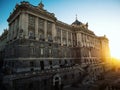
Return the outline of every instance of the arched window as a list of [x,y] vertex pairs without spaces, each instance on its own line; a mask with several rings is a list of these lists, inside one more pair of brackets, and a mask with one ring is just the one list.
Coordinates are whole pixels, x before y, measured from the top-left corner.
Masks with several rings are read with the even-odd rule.
[[29,39],[34,39],[34,32],[33,31],[29,31]]

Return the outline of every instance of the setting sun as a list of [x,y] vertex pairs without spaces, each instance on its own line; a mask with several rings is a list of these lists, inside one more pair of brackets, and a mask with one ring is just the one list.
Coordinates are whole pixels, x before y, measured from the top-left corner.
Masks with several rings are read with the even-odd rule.
[[120,60],[120,54],[118,49],[116,48],[118,47],[113,46],[115,47],[110,47],[111,51],[111,56]]
[[111,56],[115,58],[120,59],[120,57],[119,53],[111,52]]

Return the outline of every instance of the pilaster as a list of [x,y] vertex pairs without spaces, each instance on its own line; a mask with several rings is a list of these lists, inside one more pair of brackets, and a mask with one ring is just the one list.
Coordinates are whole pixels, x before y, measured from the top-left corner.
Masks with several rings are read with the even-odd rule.
[[11,40],[10,39],[10,25],[9,27],[7,37],[7,41]]
[[63,47],[63,41],[62,38],[63,40],[62,30],[61,31],[61,44]]
[[28,39],[29,38],[28,35],[28,15],[29,14],[25,13],[25,18],[24,22],[26,23],[24,23],[25,27],[24,25],[25,31],[25,38]]
[[44,24],[44,33],[45,41],[48,41],[47,34],[47,21],[45,19]]
[[14,36],[14,23],[12,23],[11,26],[11,40],[13,40]]
[[71,46],[73,46],[73,34],[71,32]]
[[13,24],[13,30],[14,34],[13,35],[13,40],[16,36],[16,30],[17,32],[16,27],[16,18]]
[[79,44],[79,33],[76,33],[76,38],[77,36],[76,40],[77,38],[77,47]]
[[12,40],[13,33],[11,32],[13,32],[12,28],[13,30],[12,25],[11,23],[10,27],[10,31],[9,29],[10,33],[9,31],[10,35],[10,40]]
[[81,32],[80,34],[79,32],[79,37],[81,43],[82,41]]
[[66,34],[67,38],[66,37],[67,40],[67,47],[68,45],[68,31],[66,32],[67,36]]
[[77,35],[77,46],[81,46],[81,33],[78,32]]
[[20,14],[19,17],[19,27],[18,34],[17,38],[19,38],[20,34],[20,30],[22,29],[21,22],[22,24],[22,14]]
[[55,24],[56,23],[52,23],[52,39],[54,43],[55,41],[56,31]]
[[36,17],[35,20],[35,34],[36,40],[39,40],[38,33],[38,17]]
[[23,31],[25,36],[25,18],[26,20],[25,16],[25,12],[22,12],[21,15],[21,28]]

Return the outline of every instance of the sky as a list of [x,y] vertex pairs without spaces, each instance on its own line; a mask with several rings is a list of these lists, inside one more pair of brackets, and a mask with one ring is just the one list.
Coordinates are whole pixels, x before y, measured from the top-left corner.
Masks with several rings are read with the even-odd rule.
[[[78,20],[84,23],[88,22],[89,27],[88,28],[93,31],[96,35],[101,36],[107,35],[106,36],[109,40],[109,45],[111,53],[111,56],[118,58],[120,58],[120,21],[120,0],[42,0],[42,1],[44,5],[44,9],[45,9],[50,12],[55,14],[55,17],[57,17],[57,19],[68,24],[70,24],[75,21],[76,15],[77,13],[77,16]],[[24,0],[0,0],[0,34],[2,34],[3,30],[9,27],[8,26],[7,20],[10,14],[10,12],[12,12],[17,2],[19,5],[19,3]],[[40,3],[41,0],[26,0],[24,1],[28,1],[32,4],[36,6]]]

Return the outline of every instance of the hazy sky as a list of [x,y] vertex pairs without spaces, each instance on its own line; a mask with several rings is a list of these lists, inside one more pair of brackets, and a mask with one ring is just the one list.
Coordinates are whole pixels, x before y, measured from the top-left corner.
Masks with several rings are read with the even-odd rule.
[[[62,21],[68,24],[70,24],[75,21],[76,13],[78,17],[78,20],[84,23],[88,22],[89,26],[89,29],[95,32],[96,35],[103,36],[104,34],[108,37],[109,41],[110,51],[111,49],[111,54],[112,56],[120,58],[120,22],[120,0],[42,0],[43,1],[44,7],[47,11],[54,13],[58,20]],[[19,3],[24,0],[1,0],[0,1],[0,35],[3,31],[3,29],[8,28],[8,26],[7,19],[10,14],[11,11],[12,13],[14,6],[15,8],[16,3]],[[41,0],[26,0],[24,1],[29,1],[30,3],[34,5],[38,5],[38,4]]]

